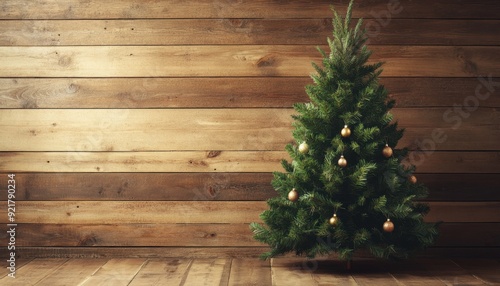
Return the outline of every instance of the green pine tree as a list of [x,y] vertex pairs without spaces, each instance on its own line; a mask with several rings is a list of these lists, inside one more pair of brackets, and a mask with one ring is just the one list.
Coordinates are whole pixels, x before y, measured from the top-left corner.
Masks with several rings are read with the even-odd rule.
[[[270,246],[270,251],[260,255],[265,259],[290,252],[311,257],[336,252],[340,259],[350,260],[357,250],[364,249],[379,258],[404,258],[432,244],[437,236],[436,224],[423,222],[423,217],[429,210],[427,205],[417,201],[427,197],[427,190],[422,184],[416,183],[412,174],[415,170],[415,166],[402,164],[407,155],[407,149],[393,149],[403,135],[403,130],[398,128],[390,111],[396,102],[389,100],[387,90],[378,82],[382,63],[367,64],[371,53],[365,45],[367,38],[360,18],[354,28],[350,27],[353,2],[351,1],[344,19],[333,9],[333,40],[328,38],[330,55],[318,48],[323,57],[322,67],[312,63],[317,73],[312,75],[313,83],[305,88],[311,102],[295,104],[294,127],[293,136],[297,144],[289,144],[285,147],[293,161],[282,160],[282,164],[286,172],[275,172],[272,184],[279,195],[267,201],[269,208],[260,215],[265,225],[252,222],[251,227],[255,239]],[[394,230],[390,232],[391,225],[383,228],[385,222],[393,224]],[[347,161],[346,167],[338,160],[342,157]],[[298,193],[298,199],[293,198]]]

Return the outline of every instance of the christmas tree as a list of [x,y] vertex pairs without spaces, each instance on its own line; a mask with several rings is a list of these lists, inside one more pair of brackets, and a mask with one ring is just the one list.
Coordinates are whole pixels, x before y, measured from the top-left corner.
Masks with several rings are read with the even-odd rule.
[[313,63],[316,73],[311,75],[313,83],[305,88],[311,102],[295,104],[294,127],[293,135],[296,144],[289,144],[285,147],[293,161],[282,160],[284,172],[275,172],[272,184],[279,195],[267,201],[269,207],[260,216],[265,225],[253,222],[250,226],[256,240],[267,244],[272,248],[260,257],[265,259],[290,252],[311,257],[337,252],[339,258],[350,261],[355,253],[362,248],[378,258],[405,258],[433,243],[437,235],[436,224],[424,222],[423,217],[429,210],[427,205],[418,201],[427,196],[427,188],[416,181],[414,165],[402,162],[407,157],[408,149],[395,149],[405,130],[399,129],[390,112],[395,102],[389,99],[387,90],[378,82],[382,63],[367,64],[371,53],[365,45],[367,38],[360,18],[354,28],[350,27],[353,2],[351,1],[344,20],[333,8],[333,41],[328,37],[329,54],[318,48],[323,57],[322,67]]

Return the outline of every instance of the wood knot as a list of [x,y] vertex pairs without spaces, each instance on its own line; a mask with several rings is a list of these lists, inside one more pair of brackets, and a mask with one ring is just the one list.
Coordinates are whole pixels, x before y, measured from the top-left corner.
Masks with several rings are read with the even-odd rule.
[[71,65],[72,62],[72,58],[69,56],[63,56],[59,58],[58,64],[63,67],[67,67]]
[[276,61],[275,57],[272,55],[266,55],[258,60],[256,64],[258,66],[256,67],[261,67],[272,66]]
[[207,155],[207,158],[214,158],[218,156],[223,152],[221,151],[209,151]]
[[79,241],[78,246],[93,246],[97,244],[97,239],[94,235],[90,235],[83,238],[83,239]]
[[79,90],[79,86],[77,84],[71,83],[67,88],[67,93],[71,94],[75,93]]

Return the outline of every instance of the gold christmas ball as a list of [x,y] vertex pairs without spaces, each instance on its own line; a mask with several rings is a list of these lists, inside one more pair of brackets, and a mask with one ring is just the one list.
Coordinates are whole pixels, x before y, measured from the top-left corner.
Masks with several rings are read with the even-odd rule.
[[347,125],[345,125],[343,129],[341,131],[341,136],[345,138],[349,137],[351,134],[351,130],[349,129]]
[[416,176],[412,175],[409,177],[409,181],[413,184],[416,184],[417,183],[417,179]]
[[304,154],[308,152],[309,151],[309,147],[307,143],[305,142],[303,142],[299,145],[298,149],[300,153]]
[[335,213],[329,220],[329,224],[333,226],[337,226],[339,221],[338,217],[337,217]]
[[389,145],[387,143],[383,149],[382,154],[383,152],[384,157],[388,158],[392,156],[393,155],[393,151],[391,147],[387,146]]
[[288,199],[293,202],[297,201],[299,197],[299,195],[295,188],[293,188],[288,194]]
[[343,155],[342,155],[338,161],[338,165],[341,167],[345,167],[347,166],[347,162]]
[[385,232],[389,232],[389,233],[393,231],[394,229],[394,224],[389,220],[391,219],[387,219],[387,220],[383,225],[383,229]]

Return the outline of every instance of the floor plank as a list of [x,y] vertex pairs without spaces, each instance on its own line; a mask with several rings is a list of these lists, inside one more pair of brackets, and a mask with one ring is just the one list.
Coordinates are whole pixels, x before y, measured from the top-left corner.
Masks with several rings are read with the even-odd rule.
[[19,264],[15,280],[6,276],[0,279],[0,285],[45,285],[49,286],[66,285],[130,285],[134,286],[151,285],[258,285],[361,285],[379,286],[402,285],[423,285],[427,286],[442,285],[500,285],[500,262],[496,259],[450,259],[442,257],[425,257],[403,261],[383,261],[367,258],[355,258],[348,271],[346,262],[329,257],[308,260],[304,258],[285,257],[263,261],[253,258],[197,258],[193,259],[181,258],[148,259],[144,258],[85,259],[79,258],[43,259],[39,258]]
[[[17,258],[15,263],[15,267],[16,271],[33,260],[34,259],[21,259]],[[5,267],[1,267],[0,270],[0,279],[7,276],[11,272],[9,268],[9,262],[6,262]]]
[[231,260],[225,259],[197,259],[193,261],[193,262],[185,278],[180,285],[195,285],[199,286],[204,285],[211,286],[216,285],[220,285],[226,267],[226,263]]
[[231,286],[270,285],[271,285],[271,269],[269,260],[265,261],[260,260],[256,259],[246,259],[236,258],[232,260],[230,276],[228,285]]
[[67,259],[59,259],[48,258],[44,259],[35,259],[31,261],[27,264],[17,270],[15,275],[15,279],[8,276],[3,277],[0,281],[0,285],[20,285],[18,286],[34,285],[48,275],[54,272],[59,267],[67,261]]
[[144,267],[137,274],[133,280],[129,285],[132,286],[141,286],[164,285],[179,285],[189,268],[192,262],[190,259],[154,259],[152,260],[148,260]]
[[111,259],[98,270],[95,274],[91,276],[85,281],[81,285],[95,286],[100,285],[111,286],[128,285],[143,266],[147,259]]
[[65,285],[69,286],[74,285],[78,285],[84,281],[85,281],[103,266],[107,261],[106,259],[72,259],[63,264],[50,274],[35,285],[48,285],[52,286]]
[[277,286],[282,285],[358,285],[354,279],[349,273],[345,271],[345,262],[335,261],[312,260],[293,258],[277,258],[271,260],[272,274],[272,284]]
[[472,260],[468,259],[452,259],[456,264],[461,267],[467,271],[472,275],[485,282],[488,284],[493,284],[495,285],[500,284],[500,263],[493,259],[476,259]]

